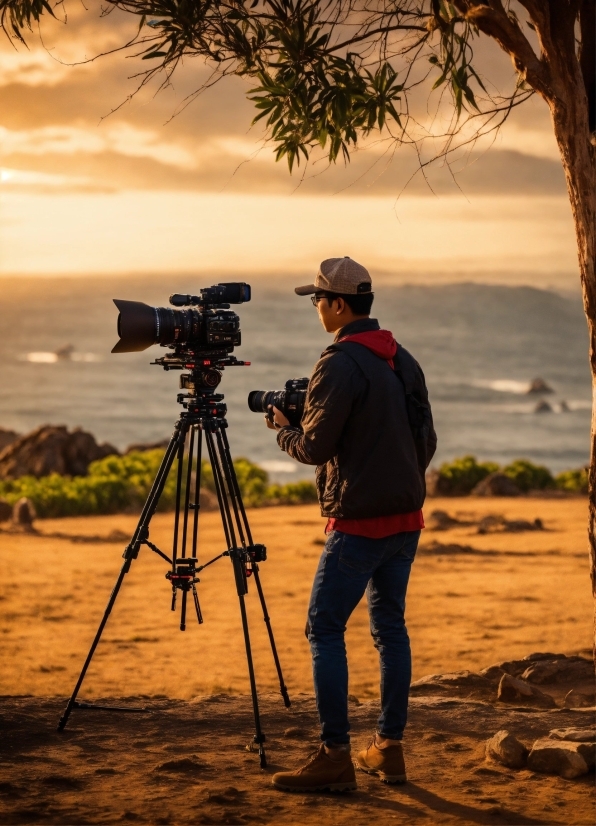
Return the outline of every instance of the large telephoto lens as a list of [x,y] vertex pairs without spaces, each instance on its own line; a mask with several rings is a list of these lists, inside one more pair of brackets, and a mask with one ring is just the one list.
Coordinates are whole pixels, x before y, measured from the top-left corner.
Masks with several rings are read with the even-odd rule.
[[119,311],[117,326],[120,341],[112,348],[112,353],[136,352],[144,350],[154,344],[170,344],[190,342],[199,338],[202,324],[201,312],[194,309],[184,309],[180,310],[152,307],[141,302],[113,299]]

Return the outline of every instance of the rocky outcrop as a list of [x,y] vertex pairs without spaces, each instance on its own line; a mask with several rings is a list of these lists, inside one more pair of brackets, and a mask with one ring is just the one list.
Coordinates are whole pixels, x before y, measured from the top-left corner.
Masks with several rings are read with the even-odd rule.
[[45,425],[18,439],[0,452],[0,479],[13,479],[29,475],[41,477],[54,473],[71,476],[80,476],[85,475],[91,462],[119,452],[110,444],[98,444],[92,434],[86,432],[79,428],[69,432],[66,426],[55,426]]
[[471,495],[480,496],[501,496],[508,497],[519,496],[521,492],[518,486],[507,476],[503,473],[497,471],[490,474],[471,490]]
[[8,446],[16,441],[20,436],[20,434],[14,431],[2,428],[0,428],[0,451],[4,450]]
[[545,380],[539,377],[532,380],[528,389],[528,394],[548,394],[554,392],[553,388],[549,386]]
[[152,450],[167,448],[170,440],[166,438],[158,441],[137,443],[130,444],[124,451],[124,455],[127,455],[133,452],[144,452]]
[[486,754],[487,758],[492,759],[510,768],[515,769],[523,768],[526,764],[528,753],[528,749],[514,736],[508,731],[504,729],[498,732],[486,742]]

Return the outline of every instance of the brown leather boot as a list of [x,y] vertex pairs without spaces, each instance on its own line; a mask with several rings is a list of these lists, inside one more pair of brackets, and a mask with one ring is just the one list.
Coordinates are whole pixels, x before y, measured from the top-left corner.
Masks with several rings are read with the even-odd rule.
[[380,748],[377,743],[375,735],[367,749],[358,753],[356,759],[356,766],[363,771],[372,774],[377,774],[382,781],[395,784],[404,783],[407,779],[403,752],[401,744],[387,746]]
[[294,771],[276,773],[272,779],[274,787],[286,791],[300,791],[304,792],[329,790],[341,792],[355,790],[357,786],[353,762],[349,751],[337,750],[340,756],[338,760],[328,756],[323,743],[318,750],[312,754],[304,766]]

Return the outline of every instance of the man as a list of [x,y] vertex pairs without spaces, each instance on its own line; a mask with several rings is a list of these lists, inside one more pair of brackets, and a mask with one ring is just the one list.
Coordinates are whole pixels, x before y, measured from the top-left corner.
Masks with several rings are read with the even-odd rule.
[[437,446],[423,374],[416,362],[370,315],[373,298],[371,279],[366,269],[348,257],[323,260],[314,283],[294,290],[299,295],[310,295],[324,329],[334,335],[334,343],[323,352],[310,381],[300,428],[292,427],[281,411],[273,407],[266,418],[268,427],[278,430],[278,446],[299,462],[316,465],[316,483],[322,515],[327,516],[327,540],[313,584],[306,631],[311,647],[316,700],[321,726],[322,745],[305,766],[290,772],[279,772],[273,776],[273,786],[287,791],[355,790],[356,778],[350,751],[348,712],[348,675],[344,633],[349,617],[366,591],[373,639],[381,660],[381,711],[376,732],[368,748],[356,756],[357,767],[393,784],[407,780],[401,742],[406,721],[411,669],[410,647],[404,619],[406,589],[423,522],[421,507],[425,497],[424,471]]

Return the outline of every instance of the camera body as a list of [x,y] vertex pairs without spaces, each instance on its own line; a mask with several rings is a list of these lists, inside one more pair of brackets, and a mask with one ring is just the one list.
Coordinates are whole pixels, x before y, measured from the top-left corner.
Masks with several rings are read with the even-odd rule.
[[270,415],[269,405],[280,410],[288,419],[292,426],[299,426],[303,413],[309,381],[308,377],[287,380],[284,390],[261,391],[257,390],[251,392],[248,397],[248,407],[253,412],[261,412]]
[[111,351],[115,353],[143,351],[155,343],[178,350],[188,349],[194,354],[206,354],[215,350],[228,353],[241,344],[240,320],[238,315],[230,309],[230,304],[239,304],[251,300],[251,286],[242,282],[226,282],[199,290],[201,295],[173,294],[170,298],[171,307],[152,307],[141,302],[113,299],[119,311],[118,324],[119,341]]

